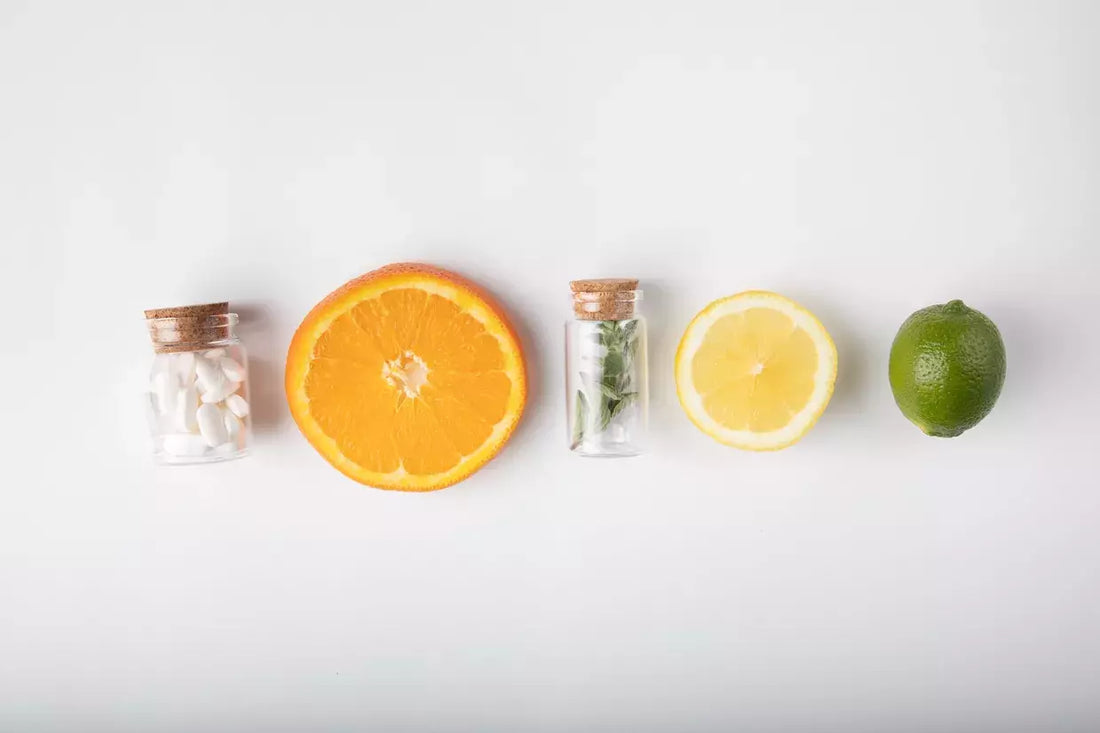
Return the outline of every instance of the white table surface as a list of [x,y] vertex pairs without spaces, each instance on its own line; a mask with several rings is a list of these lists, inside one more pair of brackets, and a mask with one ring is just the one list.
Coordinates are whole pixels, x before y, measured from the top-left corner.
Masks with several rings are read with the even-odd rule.
[[[0,491],[0,729],[7,731],[950,731],[1094,731],[1100,728],[1100,492],[1098,466],[1100,255],[1100,3],[455,2],[46,3],[0,0],[0,270],[3,487]],[[282,365],[291,331],[312,304],[350,277],[400,259],[454,267],[498,293],[520,325],[533,380],[523,425],[499,458],[461,486],[422,496],[365,489],[331,470],[295,431],[281,393]],[[840,379],[821,423],[795,448],[753,455],[720,446],[694,429],[677,405],[670,363],[683,326],[709,300],[747,288],[777,289],[818,313],[839,346]],[[258,432],[253,456],[226,465],[160,469],[151,464],[139,396],[147,351],[142,308],[228,298],[237,305],[252,358]],[[635,460],[575,459],[565,449],[561,330],[571,277],[640,276],[651,320],[653,452]],[[1008,381],[990,418],[954,441],[924,438],[895,409],[885,373],[890,339],[910,311],[959,296],[999,325],[1008,347]]]

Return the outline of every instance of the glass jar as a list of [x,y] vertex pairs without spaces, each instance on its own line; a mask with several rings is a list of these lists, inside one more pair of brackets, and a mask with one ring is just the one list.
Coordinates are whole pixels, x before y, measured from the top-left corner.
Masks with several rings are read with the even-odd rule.
[[148,413],[155,459],[164,464],[207,463],[237,458],[246,454],[251,436],[251,429],[246,352],[237,335],[238,315],[228,311],[228,302],[203,305],[147,310],[145,314],[154,352],[147,394]]
[[566,365],[567,423],[570,449],[580,455],[595,457],[633,456],[642,452],[645,442],[648,414],[647,336],[645,321],[639,311],[642,295],[636,279],[595,279],[571,281],[574,318],[566,324]]

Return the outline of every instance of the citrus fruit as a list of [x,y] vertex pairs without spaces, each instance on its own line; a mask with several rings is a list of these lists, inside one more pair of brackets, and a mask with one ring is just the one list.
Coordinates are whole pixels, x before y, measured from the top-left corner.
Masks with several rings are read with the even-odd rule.
[[520,418],[526,399],[525,365],[519,341],[502,308],[475,285],[456,274],[427,265],[395,264],[370,272],[335,290],[310,311],[295,333],[288,352],[285,385],[291,413],[305,437],[324,458],[348,477],[377,488],[417,491],[440,489],[462,480],[490,460],[507,441]]
[[902,413],[926,434],[938,437],[954,437],[973,427],[991,411],[1003,385],[1006,369],[1005,346],[996,325],[979,311],[969,308],[960,300],[953,300],[945,304],[935,305],[914,312],[901,326],[892,344],[889,361],[889,379],[895,399]]
[[675,373],[678,395],[684,410],[697,427],[719,442],[749,450],[774,450],[789,446],[801,438],[824,412],[833,391],[837,370],[837,352],[830,336],[814,314],[779,294],[763,291],[748,291],[717,300],[698,313],[686,329],[676,354]]

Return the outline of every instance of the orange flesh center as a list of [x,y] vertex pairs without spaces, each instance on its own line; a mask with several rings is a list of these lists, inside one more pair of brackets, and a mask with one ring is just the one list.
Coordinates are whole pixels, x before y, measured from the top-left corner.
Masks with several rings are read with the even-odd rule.
[[402,357],[384,362],[382,372],[383,379],[390,385],[394,387],[400,387],[406,397],[414,398],[418,396],[421,388],[427,381],[428,369],[422,358],[407,350]]
[[793,415],[802,410],[811,398],[817,366],[817,352],[812,338],[784,313],[765,308],[750,308],[719,318],[709,327],[703,343],[693,357],[691,367],[694,386],[702,398],[703,407],[714,420],[729,429],[763,432],[779,429],[787,425]]
[[310,410],[323,432],[334,440],[343,455],[363,468],[382,474],[398,472],[421,475],[446,472],[483,445],[504,417],[513,384],[504,371],[504,358],[499,341],[479,322],[446,298],[414,288],[390,290],[359,303],[333,320],[316,342],[305,384]]

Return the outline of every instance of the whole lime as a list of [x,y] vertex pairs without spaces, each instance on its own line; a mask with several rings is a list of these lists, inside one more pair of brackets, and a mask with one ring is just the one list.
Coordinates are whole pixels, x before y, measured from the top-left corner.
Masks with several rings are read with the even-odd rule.
[[990,412],[1001,391],[1006,371],[1006,356],[1003,340],[995,324],[981,312],[968,307],[960,300],[953,300],[945,304],[933,305],[915,312],[902,324],[892,344],[889,361],[889,379],[895,399],[902,413],[926,434],[938,437],[954,437],[973,427]]

